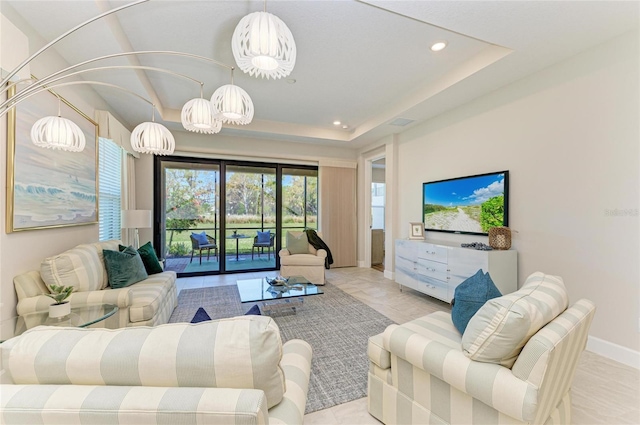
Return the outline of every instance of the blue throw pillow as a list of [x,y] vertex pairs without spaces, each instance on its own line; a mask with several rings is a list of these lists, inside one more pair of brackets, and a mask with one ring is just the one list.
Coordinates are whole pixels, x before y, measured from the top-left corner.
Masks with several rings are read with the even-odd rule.
[[200,233],[193,233],[192,231],[192,235],[197,242],[201,245],[204,245],[209,243],[208,239],[205,232],[204,231]]
[[266,232],[257,231],[257,243],[266,243],[266,244],[270,243],[270,230],[264,231]]
[[470,320],[481,307],[490,299],[498,297],[502,295],[493,282],[488,273],[484,274],[482,270],[478,270],[478,272],[464,281],[456,287],[452,304],[452,310],[451,315],[453,323],[460,333],[463,334]]
[[211,319],[207,312],[201,307],[197,310],[197,311],[192,320],[191,319],[191,323],[197,323],[211,320]]
[[261,315],[261,312],[258,305],[256,304],[248,310],[245,314],[246,315]]

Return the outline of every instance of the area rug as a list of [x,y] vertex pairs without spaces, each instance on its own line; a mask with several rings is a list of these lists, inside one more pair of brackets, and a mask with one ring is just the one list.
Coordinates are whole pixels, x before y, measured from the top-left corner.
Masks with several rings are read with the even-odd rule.
[[[394,322],[340,289],[328,283],[323,288],[325,294],[305,297],[303,306],[299,308],[297,314],[283,315],[273,317],[281,331],[283,341],[298,338],[307,341],[313,349],[312,371],[306,409],[306,414],[361,398],[366,396],[368,363],[367,352],[367,342],[369,337],[383,331],[386,327]],[[236,285],[182,290],[178,298],[178,306],[170,318],[169,322],[191,322],[199,307],[203,307],[209,316],[214,319],[237,316],[246,313],[255,303],[241,303]]]

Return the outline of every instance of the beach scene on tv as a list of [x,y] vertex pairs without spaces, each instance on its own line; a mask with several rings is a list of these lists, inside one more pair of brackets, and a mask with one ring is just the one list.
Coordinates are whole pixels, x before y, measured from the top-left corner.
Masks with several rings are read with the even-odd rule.
[[487,233],[490,228],[504,225],[504,207],[505,203],[504,190],[505,173],[496,173],[487,175],[470,177],[431,183],[425,183],[423,187],[424,210],[424,221],[426,229],[460,232]]

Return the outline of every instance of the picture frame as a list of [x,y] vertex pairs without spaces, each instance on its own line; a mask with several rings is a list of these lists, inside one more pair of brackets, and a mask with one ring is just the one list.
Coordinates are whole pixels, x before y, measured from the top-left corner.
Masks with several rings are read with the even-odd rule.
[[409,239],[416,240],[423,240],[425,237],[424,223],[420,222],[411,222],[410,224],[410,228]]
[[[7,156],[6,233],[21,231],[98,224],[98,139],[99,129],[97,123],[66,100],[50,90],[33,96],[23,101],[10,110],[7,115]],[[30,135],[33,124],[40,118],[58,114],[58,106],[62,117],[69,119],[79,126],[85,135],[86,145],[82,152],[72,152],[42,148],[33,144]],[[8,91],[8,97],[15,95],[15,86]]]

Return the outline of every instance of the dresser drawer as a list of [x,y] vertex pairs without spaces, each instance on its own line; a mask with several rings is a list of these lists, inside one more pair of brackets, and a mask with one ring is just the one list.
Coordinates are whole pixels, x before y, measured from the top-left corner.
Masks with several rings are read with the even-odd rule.
[[427,277],[431,277],[438,280],[442,281],[446,283],[449,279],[449,272],[447,264],[435,261],[423,259],[419,258],[417,262],[417,273],[423,276]]
[[448,253],[449,249],[444,246],[427,243],[420,243],[418,246],[418,250],[417,257],[423,259],[434,261],[441,263],[448,263]]
[[419,282],[419,291],[424,293],[428,295],[446,302],[450,302],[450,298],[448,296],[448,288],[447,283],[436,279],[431,278],[427,278],[423,281]]

